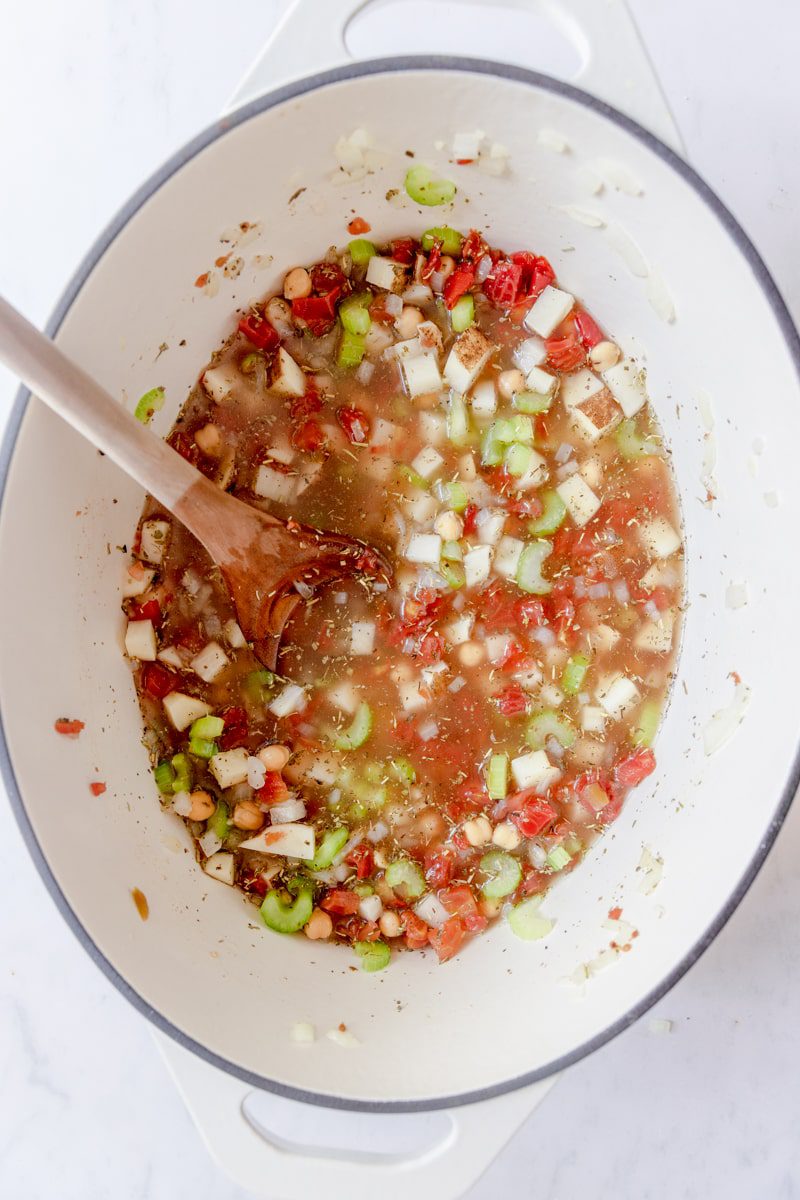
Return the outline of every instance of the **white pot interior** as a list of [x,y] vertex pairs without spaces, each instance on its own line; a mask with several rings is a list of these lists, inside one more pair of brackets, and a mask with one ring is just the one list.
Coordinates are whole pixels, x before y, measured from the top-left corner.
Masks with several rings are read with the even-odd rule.
[[[798,720],[791,698],[800,669],[800,646],[787,597],[798,592],[800,565],[793,553],[800,507],[795,482],[800,413],[797,375],[774,310],[735,240],[689,182],[630,132],[574,99],[519,80],[452,69],[362,75],[298,95],[251,117],[199,151],[138,208],[94,266],[61,325],[58,343],[130,406],[144,390],[163,383],[169,400],[156,425],[164,433],[208,354],[231,329],[234,309],[278,285],[285,269],[345,240],[353,211],[370,220],[376,240],[439,222],[483,228],[494,244],[546,253],[565,287],[575,291],[624,346],[646,360],[650,392],[672,448],[687,532],[689,606],[674,697],[656,749],[660,768],[631,798],[621,817],[579,870],[555,887],[543,907],[558,922],[547,941],[523,945],[501,925],[442,968],[428,956],[396,954],[390,969],[374,977],[353,970],[346,950],[269,933],[237,893],[206,878],[196,866],[178,819],[162,815],[148,767],[132,680],[121,652],[120,576],[142,498],[137,488],[40,405],[29,405],[11,462],[0,523],[0,551],[7,579],[1,598],[0,699],[11,762],[28,820],[61,892],[91,941],[138,996],[176,1029],[228,1063],[280,1085],[353,1102],[432,1101],[501,1086],[573,1055],[661,988],[729,903],[765,842],[796,771]],[[678,320],[664,323],[604,231],[575,222],[562,209],[574,203],[626,229],[673,295]],[[460,182],[453,212],[420,211],[402,196],[387,203],[386,191],[402,186],[407,150]],[[510,148],[511,171],[497,179],[473,167],[451,168],[434,143],[478,126]],[[262,222],[260,236],[242,251],[246,269],[211,298],[192,285],[221,252],[219,234],[243,220]],[[383,163],[363,180],[331,184],[334,141],[361,125],[371,132]],[[602,921],[617,904],[641,933],[631,949],[581,989],[564,980],[610,942]],[[703,753],[702,727],[733,696],[733,670],[753,691],[745,720],[726,748],[710,758]],[[581,169],[600,156],[624,164],[642,182],[643,194],[588,194]],[[709,445],[695,398],[704,387],[713,398],[718,500],[708,508],[701,478]],[[320,1035],[344,1021],[362,1044],[347,1052],[323,1037],[310,1049],[291,1045],[288,1030],[297,1019],[314,1021]],[[664,859],[664,879],[653,896],[642,895],[637,867],[645,844]],[[81,717],[87,729],[75,743],[55,736],[52,722],[61,715]],[[735,612],[724,603],[728,583],[748,581],[749,603]],[[536,141],[540,127],[563,133],[572,149],[559,154]],[[143,890],[152,915],[142,923],[129,891]],[[108,783],[108,793],[95,799],[87,786],[96,777]]]

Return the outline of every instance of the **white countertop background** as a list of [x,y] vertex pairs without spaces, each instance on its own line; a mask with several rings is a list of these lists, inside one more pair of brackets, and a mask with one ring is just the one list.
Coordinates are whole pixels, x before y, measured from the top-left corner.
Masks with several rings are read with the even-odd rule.
[[[469,1200],[511,1195],[538,1200],[754,1200],[800,1198],[800,1027],[796,989],[800,980],[800,807],[796,804],[764,869],[735,916],[701,961],[649,1016],[566,1075],[469,1195]],[[42,324],[76,265],[101,228],[132,191],[163,159],[216,115],[274,24],[280,0],[241,0],[233,7],[210,0],[30,0],[0,5],[0,291]],[[0,1193],[3,1200],[244,1200],[245,1195],[210,1162],[141,1018],[96,969],[65,926],[32,865],[7,806],[0,805]],[[690,159],[738,216],[766,259],[798,320],[800,316],[799,201],[800,9],[795,0],[764,0],[750,9],[716,0],[632,0],[632,5],[688,147]],[[0,421],[4,421],[16,387],[0,372]],[[673,1032],[656,1035],[649,1024],[653,1016],[671,1019]],[[534,53],[516,52],[516,61],[544,67]]]

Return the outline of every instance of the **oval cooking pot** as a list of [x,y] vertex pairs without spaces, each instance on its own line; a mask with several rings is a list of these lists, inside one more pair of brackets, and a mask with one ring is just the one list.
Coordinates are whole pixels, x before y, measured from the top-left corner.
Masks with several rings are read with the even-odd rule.
[[[688,606],[673,698],[657,743],[658,771],[632,794],[618,821],[581,866],[555,887],[543,906],[557,923],[545,942],[521,944],[502,923],[442,968],[429,955],[399,954],[378,977],[352,971],[346,950],[269,934],[237,893],[207,878],[195,864],[179,821],[162,814],[149,770],[130,671],[121,653],[120,577],[143,497],[135,486],[49,412],[21,396],[5,443],[0,548],[7,579],[0,598],[0,696],[5,780],[31,852],[63,915],[109,978],[160,1029],[231,1077],[313,1103],[385,1111],[440,1108],[487,1099],[548,1078],[624,1029],[677,980],[721,928],[751,883],[786,813],[798,779],[798,713],[792,697],[800,663],[795,614],[785,598],[799,593],[800,561],[791,553],[800,523],[795,461],[800,432],[797,335],[764,264],[728,211],[683,160],[633,121],[582,91],[533,72],[472,60],[415,58],[350,65],[284,86],[239,108],[187,146],[144,186],[92,249],[49,325],[58,343],[127,404],[156,384],[166,388],[167,404],[153,424],[163,435],[212,349],[233,329],[235,309],[279,286],[285,269],[347,239],[346,224],[355,212],[367,218],[377,241],[439,223],[481,228],[494,245],[540,251],[622,346],[646,363],[649,390],[673,455],[686,532]],[[452,209],[421,210],[401,192],[408,151],[460,185]],[[509,148],[511,169],[499,176],[446,161],[454,132],[475,128]],[[612,940],[602,921],[616,905],[639,931],[634,947],[582,987],[567,981]],[[734,671],[748,700],[743,721],[721,750],[705,755],[703,730],[734,697]],[[334,143],[363,126],[375,146],[368,174],[352,179],[336,169]],[[344,1022],[361,1044],[348,1052],[324,1037],[302,1052],[289,1039],[290,1026],[301,1018],[324,1032]],[[258,225],[233,246],[242,272],[231,279],[213,265],[242,221]],[[663,861],[663,880],[652,895],[643,894],[640,864],[645,847]],[[53,735],[53,720],[62,715],[80,717],[87,727],[76,743]],[[586,183],[589,166],[625,184],[592,196]],[[748,604],[735,610],[725,603],[729,583],[747,583]],[[129,892],[137,886],[149,899],[150,919],[141,922]],[[557,130],[570,149],[557,154],[540,130]],[[570,205],[599,215],[602,227],[575,221]],[[674,301],[675,321],[664,321],[664,287]],[[93,777],[108,782],[103,798],[88,795]],[[209,270],[212,287],[194,285]]]

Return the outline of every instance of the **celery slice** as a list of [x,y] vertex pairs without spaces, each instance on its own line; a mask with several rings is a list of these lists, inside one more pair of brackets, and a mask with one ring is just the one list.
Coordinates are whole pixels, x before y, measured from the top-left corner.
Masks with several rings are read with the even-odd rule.
[[373,717],[371,707],[365,702],[361,702],[358,707],[350,725],[335,738],[334,745],[337,750],[347,751],[357,749],[365,743],[371,734],[373,725]]
[[506,472],[515,477],[520,477],[526,474],[532,463],[534,451],[529,446],[518,443],[512,443],[505,452],[504,464]]
[[384,969],[389,963],[391,956],[391,952],[388,944],[382,941],[360,941],[352,943],[355,952],[361,959],[362,970],[366,972],[375,972]]
[[555,711],[550,709],[546,709],[534,714],[528,723],[526,731],[526,740],[531,749],[536,750],[543,749],[549,737],[554,737],[565,750],[574,744],[576,737],[575,733],[570,724]]
[[371,325],[371,318],[367,307],[372,301],[372,293],[363,293],[350,296],[340,304],[338,315],[343,328],[347,333],[360,336],[366,335]]
[[493,850],[484,855],[480,861],[480,869],[488,877],[480,887],[486,899],[500,899],[514,892],[519,885],[522,877],[522,869],[519,861],[505,851]]
[[399,781],[408,785],[413,784],[416,780],[416,773],[412,764],[407,758],[399,757],[391,761],[389,765],[390,773]]
[[161,387],[156,387],[142,395],[136,405],[134,412],[136,419],[145,425],[149,423],[155,413],[163,408],[165,400],[165,389]]
[[509,927],[516,936],[523,940],[537,940],[546,936],[552,929],[555,921],[542,917],[538,912],[542,898],[538,896],[531,896],[513,907],[508,916]]
[[279,891],[273,889],[267,893],[260,908],[260,914],[266,926],[274,931],[284,934],[296,933],[306,925],[313,912],[313,888],[307,883],[299,887],[295,898],[290,902],[283,897]]
[[512,407],[524,414],[539,414],[549,410],[552,402],[552,395],[545,395],[532,391],[524,390],[514,394],[512,398]]
[[317,848],[315,856],[310,865],[310,871],[326,870],[332,865],[333,861],[347,842],[350,830],[346,827],[342,826],[335,829],[327,831],[323,836],[322,840]]
[[194,757],[205,759],[209,759],[215,755],[218,751],[217,743],[213,740],[206,738],[191,737],[189,743],[189,751]]
[[447,435],[451,443],[458,447],[465,445],[469,437],[469,421],[466,403],[461,393],[453,392],[449,401],[446,421]]
[[504,799],[507,795],[509,758],[507,754],[492,754],[489,760],[486,775],[487,790],[491,799],[496,800]]
[[444,560],[440,564],[439,570],[451,589],[457,590],[465,585],[466,579],[465,569],[460,562]]
[[561,689],[567,695],[576,695],[581,689],[590,665],[590,660],[586,654],[576,653],[570,657],[564,668],[561,680]]
[[430,251],[433,247],[434,241],[438,240],[441,244],[441,253],[449,255],[460,255],[463,238],[458,231],[446,226],[434,227],[426,231],[422,236],[421,242],[423,250]]
[[640,709],[634,726],[631,732],[631,737],[634,744],[640,747],[650,747],[655,739],[661,717],[661,706],[657,701],[649,700],[643,703]]
[[218,737],[222,734],[225,722],[221,717],[208,715],[197,719],[192,724],[190,730],[190,738],[208,738],[212,739]]
[[377,252],[375,245],[367,239],[362,238],[358,238],[349,242],[348,249],[354,266],[359,267],[365,267],[369,261]]
[[175,774],[172,786],[174,794],[184,791],[190,792],[192,788],[192,774],[191,765],[187,755],[183,753],[178,753],[171,760],[171,765]]
[[516,575],[516,581],[520,589],[530,594],[541,595],[547,594],[551,591],[552,585],[542,577],[542,567],[545,560],[552,552],[552,545],[546,541],[534,541],[526,544],[520,555]]
[[561,845],[555,845],[547,855],[546,861],[553,871],[559,872],[572,861],[572,855]]
[[407,900],[418,899],[426,890],[426,884],[420,867],[414,862],[408,859],[400,859],[390,863],[386,869],[385,876],[387,884],[402,897]]
[[166,760],[162,760],[156,767],[154,771],[154,778],[157,786],[160,792],[166,795],[174,794],[173,784],[175,777],[175,773],[170,762]]
[[469,494],[464,484],[459,481],[438,481],[434,488],[438,498],[455,512],[460,512],[464,510],[469,502]]
[[617,445],[621,455],[627,459],[636,459],[660,454],[661,446],[657,439],[650,437],[643,437],[638,433],[635,418],[627,418],[620,423],[614,434]]
[[540,498],[543,504],[543,511],[541,515],[528,523],[528,531],[535,536],[547,536],[555,533],[565,519],[567,510],[563,501],[556,491],[548,489],[542,492]]
[[345,369],[358,366],[363,359],[366,349],[364,335],[351,332],[343,328],[337,355],[337,366]]
[[449,203],[454,199],[457,189],[453,181],[436,178],[430,168],[422,164],[409,169],[405,177],[405,189],[410,198],[416,203],[425,206],[437,206]]
[[466,294],[458,299],[451,312],[451,320],[453,331],[457,333],[463,332],[471,326],[474,322],[475,310],[474,297],[470,294]]
[[214,813],[208,818],[207,825],[207,829],[212,831],[220,840],[224,842],[228,834],[229,826],[229,811],[226,802],[220,799],[217,803]]

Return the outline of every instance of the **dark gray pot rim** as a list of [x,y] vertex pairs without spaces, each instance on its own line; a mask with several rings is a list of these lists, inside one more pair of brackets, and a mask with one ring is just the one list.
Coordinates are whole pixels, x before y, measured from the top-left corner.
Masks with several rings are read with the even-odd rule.
[[[632,134],[687,182],[722,224],[749,265],[772,310],[800,378],[800,338],[781,295],[762,258],[735,218],[699,174],[657,137],[611,106],[571,85],[534,71],[479,59],[439,56],[411,56],[355,63],[311,76],[274,90],[225,115],[179,150],[138,189],[97,239],[68,284],[45,328],[53,338],[93,269],[136,212],[175,173],[202,150],[240,124],[281,103],[330,84],[364,76],[411,70],[456,71],[490,75],[525,83],[574,100]],[[800,780],[800,745],[766,835],[761,839],[747,868],[725,905],[687,954],[674,966],[661,983],[598,1035],[540,1069],[476,1091],[418,1101],[369,1102],[306,1091],[263,1077],[219,1056],[185,1034],[134,990],[99,950],[58,885],[30,823],[13,769],[4,728],[0,717],[0,769],[22,836],[48,891],[81,945],[114,986],[158,1029],[212,1065],[252,1085],[297,1101],[339,1109],[378,1113],[429,1111],[484,1101],[555,1075],[593,1052],[632,1025],[679,981],[724,927],[754,881],[784,821]],[[4,498],[10,464],[30,393],[23,387],[18,391],[0,451],[0,507]]]

